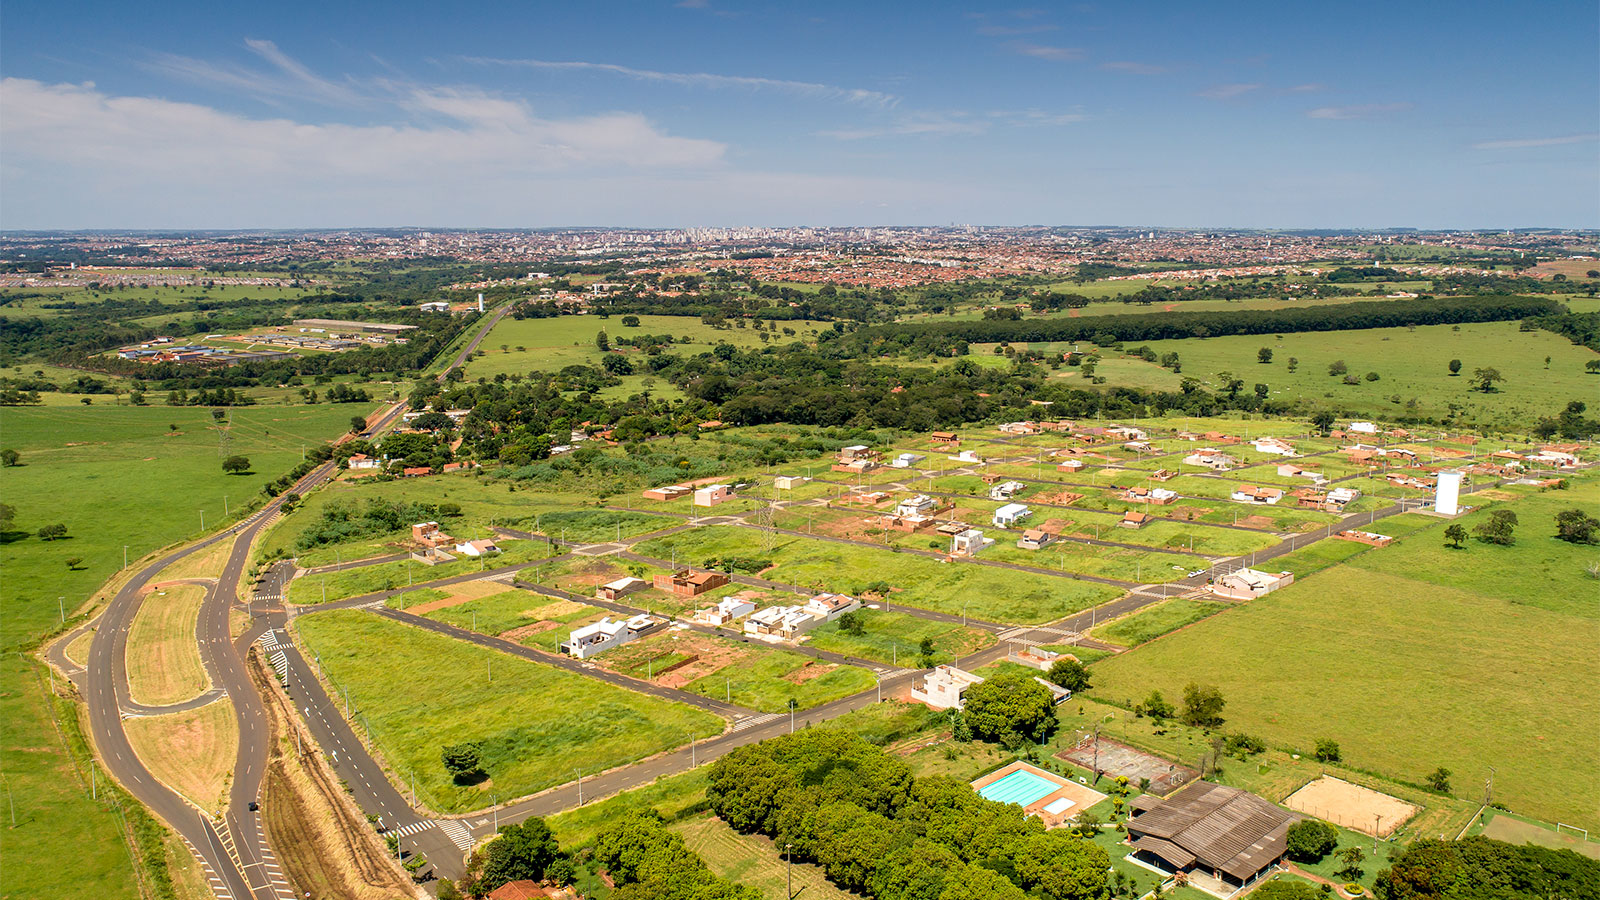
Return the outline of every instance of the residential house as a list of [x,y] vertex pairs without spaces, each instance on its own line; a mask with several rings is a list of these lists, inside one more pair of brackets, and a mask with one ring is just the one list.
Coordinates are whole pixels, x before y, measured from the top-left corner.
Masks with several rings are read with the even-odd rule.
[[958,556],[975,556],[986,547],[994,543],[993,539],[986,538],[981,530],[971,529],[969,528],[952,536],[951,554]]
[[1058,471],[1070,473],[1076,473],[1086,466],[1083,460],[1075,458],[1070,458],[1058,463],[1057,467]]
[[822,621],[801,606],[791,605],[769,607],[750,614],[744,623],[744,633],[752,635],[763,635],[789,640],[796,640],[806,632],[819,625]]
[[1159,469],[1149,476],[1151,480],[1162,482],[1169,480],[1177,475],[1176,471],[1164,469]]
[[830,621],[846,613],[855,611],[861,608],[861,603],[858,599],[845,595],[834,593],[823,593],[811,597],[804,606],[805,610],[822,622]]
[[688,494],[694,489],[687,485],[680,484],[648,489],[643,492],[644,499],[663,501],[675,500]]
[[1385,475],[1385,479],[1388,483],[1400,487],[1421,490],[1430,490],[1435,486],[1427,480],[1397,472],[1390,472]]
[[1022,482],[1012,480],[994,484],[989,490],[989,499],[998,501],[1009,501],[1026,487]]
[[806,483],[810,479],[804,477],[796,476],[776,476],[774,480],[774,485],[777,490],[792,490]]
[[1157,505],[1166,505],[1175,501],[1178,497],[1177,492],[1163,488],[1147,488],[1139,486],[1131,486],[1123,491],[1118,495],[1119,499],[1131,502],[1139,502]]
[[665,624],[665,620],[646,614],[640,614],[623,621],[614,621],[608,616],[594,623],[571,631],[567,641],[560,643],[561,652],[578,659],[586,659],[639,637]]
[[998,528],[1012,528],[1020,521],[1032,515],[1031,509],[1026,505],[1015,503],[1009,503],[999,508],[993,513],[992,522]]
[[423,547],[442,547],[455,543],[455,538],[439,529],[438,522],[431,522],[416,523],[412,527],[411,537],[413,542]]
[[493,554],[498,554],[502,550],[490,539],[479,540],[457,543],[454,548],[456,553],[473,558],[477,558]]
[[1136,442],[1142,442],[1148,439],[1147,432],[1139,428],[1128,426],[1115,425],[1105,428],[1104,433],[1110,438]]
[[963,705],[963,693],[972,685],[982,683],[985,679],[952,666],[941,664],[925,674],[920,685],[914,683],[911,692],[912,699],[926,704],[934,709],[961,709]]
[[1118,522],[1116,526],[1126,528],[1137,529],[1142,527],[1152,521],[1152,517],[1147,514],[1136,511],[1130,510],[1125,512],[1123,519]]
[[1213,448],[1203,448],[1183,458],[1183,463],[1219,471],[1225,471],[1236,465],[1236,460],[1228,454],[1218,451]]
[[1573,451],[1551,447],[1545,447],[1535,453],[1529,454],[1525,457],[1526,461],[1537,465],[1550,466],[1558,468],[1576,468],[1580,458]]
[[729,624],[755,612],[755,604],[746,598],[735,596],[722,598],[717,604],[697,610],[693,617],[694,621],[713,626],[720,626]]
[[910,498],[902,499],[896,507],[895,515],[904,518],[930,515],[938,510],[938,501],[931,497],[919,494]]
[[675,573],[654,575],[653,582],[655,587],[681,597],[692,597],[723,586],[729,583],[729,575],[720,572],[704,570],[683,569]]
[[406,467],[402,469],[402,477],[424,477],[432,474],[432,468],[425,466],[419,467]]
[[1376,424],[1371,422],[1357,421],[1350,424],[1347,430],[1354,433],[1367,434],[1377,434],[1379,430]]
[[1283,572],[1275,574],[1267,573],[1248,568],[1243,568],[1216,578],[1209,586],[1210,592],[1224,598],[1238,600],[1250,600],[1264,595],[1292,583],[1294,579],[1293,573]]
[[1240,443],[1241,439],[1235,436],[1215,431],[1209,431],[1200,436],[1207,442],[1218,444],[1227,445]]
[[698,507],[711,507],[733,498],[731,486],[726,484],[712,484],[695,489],[692,504]]
[[959,444],[959,438],[956,432],[933,432],[930,436],[931,443],[935,445],[944,445],[946,446]]
[[1155,449],[1150,443],[1143,441],[1127,441],[1122,444],[1123,448],[1138,453],[1151,452]]
[[1339,532],[1334,537],[1346,540],[1378,547],[1386,546],[1393,541],[1394,537],[1365,531],[1351,529]]
[[1055,540],[1057,536],[1039,529],[1029,529],[1024,531],[1023,535],[1016,543],[1018,548],[1030,550],[1037,550]]
[[363,454],[354,454],[348,458],[348,468],[354,470],[373,470],[381,468],[383,462],[376,458]]
[[598,599],[615,602],[631,594],[649,587],[649,582],[637,577],[628,576],[599,586],[595,595]]
[[908,452],[897,455],[890,463],[891,467],[904,469],[913,467],[927,458],[923,455]]
[[983,464],[984,460],[977,455],[976,452],[970,449],[962,450],[958,453],[947,457],[948,460],[973,464]]
[[432,566],[455,561],[456,557],[440,547],[430,546],[425,546],[413,551],[410,556],[411,560],[425,565]]
[[1002,424],[997,427],[999,431],[1006,434],[1019,435],[1032,435],[1041,433],[1042,430],[1038,424],[1034,422],[1025,421],[1023,422],[1014,422]]
[[1170,874],[1185,873],[1189,884],[1203,887],[1215,896],[1228,896],[1268,875],[1287,853],[1287,831],[1302,818],[1248,792],[1204,781],[1196,781],[1166,799],[1148,793],[1134,799],[1126,825],[1132,858]]
[[1292,445],[1281,439],[1274,437],[1252,439],[1252,447],[1259,452],[1273,454],[1285,457],[1294,457],[1299,455]]
[[1280,489],[1252,486],[1254,485],[1241,485],[1232,492],[1231,499],[1236,502],[1260,505],[1276,505],[1286,493]]

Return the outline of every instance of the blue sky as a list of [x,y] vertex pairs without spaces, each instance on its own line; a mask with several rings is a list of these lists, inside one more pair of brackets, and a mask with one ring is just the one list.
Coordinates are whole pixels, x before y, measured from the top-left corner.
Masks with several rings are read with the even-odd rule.
[[645,3],[85,3],[17,1],[0,13],[0,228],[905,224],[1108,224],[1219,227],[1600,227],[1600,12],[1595,3],[1082,3],[1012,7],[955,3],[737,3],[727,0]]

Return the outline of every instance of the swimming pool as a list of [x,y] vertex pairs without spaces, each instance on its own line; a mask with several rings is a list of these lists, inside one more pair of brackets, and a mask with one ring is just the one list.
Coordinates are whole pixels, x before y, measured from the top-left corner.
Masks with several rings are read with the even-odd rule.
[[978,790],[980,795],[987,799],[999,802],[1012,803],[1026,808],[1046,796],[1058,790],[1060,786],[1031,772],[1019,769]]

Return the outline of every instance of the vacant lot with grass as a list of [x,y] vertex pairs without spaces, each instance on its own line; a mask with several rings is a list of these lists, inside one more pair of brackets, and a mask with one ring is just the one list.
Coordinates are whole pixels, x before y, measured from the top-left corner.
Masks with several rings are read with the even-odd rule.
[[[575,768],[594,773],[686,743],[688,731],[711,735],[722,731],[721,719],[692,708],[632,693],[585,677],[432,634],[359,611],[334,611],[298,619],[297,627],[334,682],[350,692],[354,717],[371,735],[392,773],[401,780],[416,776],[419,800],[433,809],[456,813],[488,805],[491,793],[503,800],[571,780]],[[481,741],[483,762],[490,780],[476,785],[456,785],[439,760],[442,746],[466,741]]]
[[190,699],[208,689],[210,684],[200,656],[196,635],[197,617],[208,588],[194,585],[175,585],[145,594],[128,635],[126,657],[130,694],[136,702],[154,706],[168,705]]
[[951,623],[936,622],[897,612],[865,609],[857,613],[863,627],[861,635],[843,631],[837,620],[822,625],[808,633],[808,644],[819,649],[890,664],[916,660],[922,640],[931,640],[935,652],[933,658],[934,663],[947,663],[993,644],[996,639],[988,632]]
[[[1247,392],[1254,383],[1268,383],[1275,399],[1324,401],[1335,409],[1380,416],[1386,411],[1442,416],[1452,402],[1464,405],[1469,421],[1489,426],[1521,430],[1540,416],[1554,416],[1570,399],[1592,399],[1597,378],[1585,374],[1584,365],[1596,354],[1548,331],[1521,332],[1516,322],[1446,325],[1291,334],[1276,336],[1235,336],[1151,342],[1149,346],[1158,354],[1178,352],[1183,374],[1199,378],[1215,389],[1219,373],[1229,372],[1245,380]],[[1495,394],[1469,390],[1469,376],[1478,367],[1495,367],[1506,379]],[[1348,385],[1329,373],[1329,366],[1341,359],[1360,384]],[[1259,364],[1256,353],[1263,347],[1274,350],[1271,364]],[[1462,360],[1462,375],[1451,377],[1447,366],[1451,359]],[[1294,373],[1287,371],[1290,358],[1299,360]],[[1377,372],[1379,381],[1365,381],[1367,372]],[[1406,403],[1415,397],[1417,408],[1409,411]]]
[[1149,607],[1094,629],[1091,635],[1101,640],[1127,647],[1134,647],[1220,612],[1228,607],[1226,603],[1176,598]]
[[[1534,495],[1505,505],[1520,516],[1517,543],[1507,548],[1471,541],[1462,551],[1445,548],[1438,529],[1422,530],[1135,651],[1096,664],[1096,696],[1136,702],[1155,687],[1174,699],[1189,680],[1218,685],[1227,700],[1228,727],[1260,734],[1270,742],[1309,749],[1318,737],[1339,740],[1348,763],[1415,783],[1441,764],[1455,772],[1455,789],[1474,796],[1485,766],[1496,766],[1496,798],[1535,818],[1600,828],[1592,798],[1600,794],[1600,756],[1592,736],[1600,731],[1600,704],[1591,687],[1600,681],[1600,615],[1585,567],[1600,557],[1598,550],[1552,539],[1554,510],[1596,503],[1596,483],[1589,479],[1569,491]],[[1470,529],[1488,515],[1479,511],[1460,520]]]
[[237,721],[232,703],[224,698],[194,710],[157,716],[133,717],[125,720],[125,730],[131,746],[156,777],[201,808],[214,813],[225,807],[227,788],[232,776],[238,747]]
[[961,562],[943,562],[934,558],[884,549],[783,535],[773,536],[770,553],[766,548],[766,537],[753,529],[715,525],[644,542],[635,548],[642,554],[663,559],[676,555],[678,561],[699,563],[710,557],[739,556],[771,559],[775,564],[760,577],[819,590],[830,590],[858,596],[869,587],[882,583],[892,587],[889,602],[956,614],[966,613],[977,619],[1013,623],[1035,623],[1049,621],[1110,599],[1120,593],[1115,587]]

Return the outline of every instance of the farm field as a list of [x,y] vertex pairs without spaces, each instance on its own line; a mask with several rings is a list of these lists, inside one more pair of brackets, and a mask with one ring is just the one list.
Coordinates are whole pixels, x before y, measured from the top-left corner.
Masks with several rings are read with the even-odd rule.
[[[1250,384],[1268,383],[1278,399],[1326,400],[1332,409],[1380,417],[1387,410],[1433,416],[1445,415],[1452,401],[1465,407],[1469,422],[1500,430],[1519,431],[1541,416],[1554,416],[1569,400],[1593,398],[1596,378],[1585,374],[1584,364],[1596,354],[1561,337],[1544,331],[1520,332],[1516,323],[1467,323],[1456,328],[1448,325],[1288,334],[1280,340],[1270,336],[1237,336],[1149,342],[1155,353],[1178,352],[1183,372],[1214,387],[1219,372],[1230,372]],[[1496,367],[1506,379],[1495,394],[1470,391],[1467,381],[1474,368]],[[1358,385],[1346,385],[1327,371],[1335,360],[1345,360],[1351,373],[1363,379]],[[1274,350],[1271,364],[1257,363],[1257,350],[1263,346]],[[1453,378],[1446,367],[1451,359],[1463,360],[1462,375]],[[1298,359],[1297,372],[1287,372],[1290,357]],[[1380,374],[1377,382],[1363,380],[1369,370]],[[1409,411],[1404,404],[1416,397],[1418,409]],[[1543,366],[1546,355],[1552,358],[1549,370]],[[1400,404],[1389,401],[1398,393]]]
[[[1414,783],[1440,764],[1455,771],[1457,790],[1471,796],[1485,766],[1497,766],[1496,795],[1518,813],[1589,827],[1600,826],[1590,799],[1600,793],[1600,760],[1592,737],[1600,727],[1600,702],[1587,687],[1600,680],[1600,664],[1590,650],[1600,639],[1600,620],[1583,567],[1595,560],[1595,549],[1562,543],[1551,537],[1553,510],[1595,503],[1596,483],[1588,479],[1571,491],[1542,493],[1506,505],[1521,518],[1515,546],[1500,547],[1469,540],[1464,550],[1445,549],[1439,528],[1421,530],[1147,646],[1096,664],[1094,695],[1132,702],[1155,688],[1174,698],[1190,680],[1218,685],[1227,701],[1228,726],[1263,735],[1270,743],[1307,748],[1319,737],[1340,740],[1348,764]],[[1462,518],[1469,530],[1486,512]]]
[[[0,549],[0,564],[8,574],[0,583],[0,628],[17,640],[40,633],[58,619],[57,596],[64,596],[68,615],[121,566],[124,544],[130,563],[154,549],[200,533],[202,512],[209,530],[224,522],[224,499],[233,512],[260,496],[260,486],[300,463],[302,447],[314,446],[345,431],[355,404],[272,408],[252,407],[234,409],[229,452],[249,456],[254,472],[237,477],[220,469],[219,438],[208,409],[154,407],[6,408],[0,415],[7,447],[20,451],[23,465],[0,469],[0,491],[16,512],[16,522]],[[46,542],[30,534],[46,524],[66,524],[68,538]],[[73,556],[82,560],[76,569],[63,564]]]
[[954,563],[890,550],[776,534],[770,553],[764,547],[765,536],[753,530],[714,525],[655,539],[635,546],[636,552],[661,559],[675,554],[680,561],[700,562],[706,558],[730,555],[772,559],[775,565],[760,577],[817,590],[831,590],[857,596],[880,581],[891,587],[887,602],[958,614],[964,611],[975,619],[1023,624],[1047,622],[1119,595],[1117,588],[1066,579],[1047,580],[1036,574],[965,563]]
[[[442,812],[461,812],[490,805],[490,792],[502,799],[524,795],[571,779],[573,769],[604,770],[685,743],[689,732],[720,734],[724,723],[717,717],[692,708],[633,693],[577,675],[457,641],[358,611],[334,611],[298,619],[297,628],[334,683],[350,692],[353,713],[397,778],[416,777],[419,802]],[[439,761],[442,744],[479,740],[489,780],[477,785],[456,785]],[[385,666],[369,665],[374,651],[384,655]]]
[[[596,345],[596,334],[604,330],[615,345],[615,338],[645,335],[671,335],[676,339],[689,338],[689,345],[674,344],[671,351],[686,356],[708,351],[713,345],[724,342],[747,348],[763,345],[758,332],[749,328],[718,329],[702,323],[698,316],[639,316],[641,323],[636,329],[622,326],[620,317],[603,318],[591,315],[520,319],[506,317],[487,335],[480,348],[486,354],[471,361],[466,368],[469,378],[536,371],[556,371],[568,365],[598,365],[604,355]],[[810,332],[830,324],[802,320],[777,324],[797,331],[793,337],[778,333],[770,338],[769,344],[779,346],[798,340],[815,340]],[[645,354],[627,346],[620,348],[630,359],[644,358]]]

